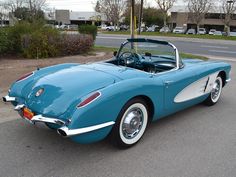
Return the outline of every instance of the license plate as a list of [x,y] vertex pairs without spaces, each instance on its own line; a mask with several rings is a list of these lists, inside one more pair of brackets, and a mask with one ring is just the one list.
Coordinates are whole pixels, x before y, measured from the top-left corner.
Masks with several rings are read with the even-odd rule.
[[31,120],[33,118],[34,114],[32,111],[25,107],[24,109],[23,107],[23,114],[24,118],[25,118],[29,120]]

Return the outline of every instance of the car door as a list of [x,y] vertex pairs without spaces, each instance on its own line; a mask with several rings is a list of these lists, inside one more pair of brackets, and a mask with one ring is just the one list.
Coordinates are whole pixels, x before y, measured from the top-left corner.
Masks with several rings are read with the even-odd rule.
[[197,85],[196,87],[200,87],[198,88],[194,88],[194,86],[191,88],[185,91],[186,88],[194,83],[199,76],[198,73],[197,69],[193,68],[190,68],[192,69],[185,67],[182,68],[177,70],[171,71],[165,73],[161,73],[160,76],[163,82],[164,96],[164,111],[166,115],[170,114],[187,107],[195,104],[194,98],[195,96],[194,92],[197,92],[200,88],[201,87]]

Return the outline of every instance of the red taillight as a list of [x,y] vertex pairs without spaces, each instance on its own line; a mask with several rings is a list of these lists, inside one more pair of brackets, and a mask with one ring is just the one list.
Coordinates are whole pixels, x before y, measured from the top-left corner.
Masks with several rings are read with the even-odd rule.
[[89,104],[100,96],[102,94],[100,92],[96,92],[90,96],[83,101],[77,106],[78,108],[83,107]]
[[24,75],[18,79],[17,78],[16,82],[26,79],[32,75],[33,75],[33,72],[29,73],[28,73]]

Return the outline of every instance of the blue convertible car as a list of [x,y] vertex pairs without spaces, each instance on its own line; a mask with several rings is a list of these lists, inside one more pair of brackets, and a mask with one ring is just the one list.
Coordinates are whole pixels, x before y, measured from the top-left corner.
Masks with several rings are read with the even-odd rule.
[[25,75],[13,83],[7,96],[3,97],[4,102],[11,102],[22,117],[26,120],[33,124],[38,122],[42,122],[52,129],[56,129],[58,133],[64,137],[69,137],[73,140],[80,143],[89,143],[101,140],[109,135],[113,143],[121,147],[129,147],[137,143],[143,135],[149,123],[171,114],[202,102],[210,106],[218,102],[223,88],[230,80],[229,74],[231,69],[229,64],[222,62],[187,59],[181,59],[177,48],[169,42],[141,38],[137,39],[129,39],[123,43],[118,51],[111,60],[92,64],[62,64],[44,68],[37,70]]

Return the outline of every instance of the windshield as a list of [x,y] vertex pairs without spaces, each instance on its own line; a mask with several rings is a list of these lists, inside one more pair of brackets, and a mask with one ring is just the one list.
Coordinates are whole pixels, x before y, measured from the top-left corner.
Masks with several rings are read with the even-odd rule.
[[122,44],[120,49],[119,51],[115,56],[114,60],[108,61],[110,63],[115,64],[113,65],[123,66],[143,71],[150,73],[160,73],[168,71],[177,69],[184,66],[181,61],[179,57],[179,54],[177,48],[172,44],[168,42],[149,39],[139,38],[135,38],[133,39],[127,39],[127,41]]
[[125,57],[125,55],[130,55],[130,53],[134,55],[139,57],[139,59],[153,63],[160,61],[167,60],[173,62],[177,61],[176,60],[175,49],[171,46],[167,44],[148,42],[129,42],[125,44],[119,53],[119,58],[121,59]]

